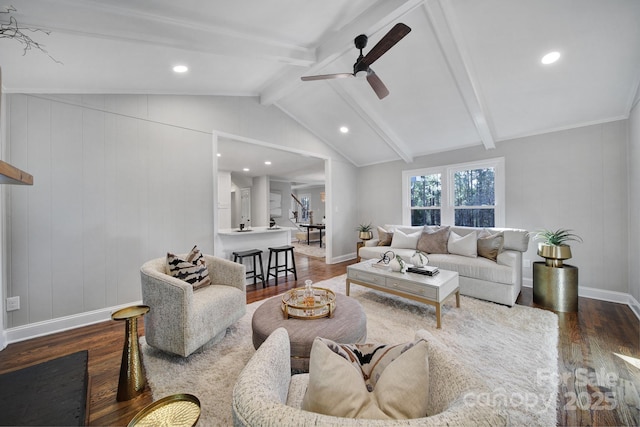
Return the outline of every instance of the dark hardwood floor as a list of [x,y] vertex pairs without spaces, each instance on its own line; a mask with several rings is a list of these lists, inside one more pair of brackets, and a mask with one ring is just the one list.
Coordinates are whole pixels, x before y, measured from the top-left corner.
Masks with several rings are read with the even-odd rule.
[[[640,425],[640,322],[626,305],[580,298],[579,313],[559,313],[559,359],[560,385],[558,395],[558,425],[602,426]],[[125,426],[137,412],[152,401],[148,387],[143,394],[129,402],[116,402],[116,394],[124,336],[124,328],[121,322],[109,321],[12,344],[0,353],[0,373],[11,371],[85,349],[89,350],[89,371],[91,378],[90,425]],[[296,254],[298,281],[289,276],[288,282],[280,279],[277,288],[272,279],[266,288],[249,285],[247,289],[247,303],[258,301],[281,293],[294,287],[304,286],[306,278],[316,282],[345,273],[350,262],[328,265],[321,260]],[[533,306],[531,289],[525,288],[517,301],[519,305]],[[143,322],[139,322],[139,334],[144,335]]]

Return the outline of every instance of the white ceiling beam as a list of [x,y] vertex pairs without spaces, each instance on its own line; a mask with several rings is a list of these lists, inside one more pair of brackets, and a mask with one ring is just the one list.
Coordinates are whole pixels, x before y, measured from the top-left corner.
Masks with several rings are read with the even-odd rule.
[[262,34],[241,32],[219,24],[211,24],[165,16],[160,14],[86,0],[57,0],[57,3],[64,3],[78,11],[83,10],[89,14],[111,15],[116,22],[132,23],[125,32],[120,25],[117,29],[94,27],[88,24],[82,29],[83,23],[76,22],[73,28],[63,24],[55,26],[45,22],[20,22],[23,26],[46,29],[51,31],[102,39],[122,41],[132,43],[170,47],[183,50],[225,56],[260,59],[305,67],[314,63],[316,58],[314,50],[293,44],[271,39]]
[[482,97],[479,84],[472,67],[470,58],[461,42],[462,38],[460,33],[452,6],[448,0],[427,0],[424,4],[424,8],[431,24],[443,55],[456,85],[470,115],[482,142],[486,149],[495,149],[495,133],[488,109],[487,109]]
[[316,61],[310,68],[289,70],[261,91],[260,100],[261,104],[266,105],[274,104],[295,89],[301,83],[300,76],[317,73],[350,50],[356,53],[353,42],[354,38],[360,34],[366,34],[370,37],[422,4],[425,0],[385,0],[376,3],[338,31],[322,39],[316,49]]
[[413,156],[405,143],[386,123],[386,122],[369,107],[369,102],[353,89],[347,89],[346,85],[342,85],[335,81],[328,80],[328,83],[332,88],[351,108],[355,112],[365,121],[370,128],[376,132],[387,145],[403,160],[408,163],[413,162]]

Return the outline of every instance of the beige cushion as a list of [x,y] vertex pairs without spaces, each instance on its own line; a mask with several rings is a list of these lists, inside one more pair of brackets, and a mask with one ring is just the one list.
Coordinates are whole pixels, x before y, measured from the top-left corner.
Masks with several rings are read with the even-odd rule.
[[452,254],[462,255],[468,257],[477,257],[477,233],[474,231],[464,236],[459,235],[453,231],[451,231],[449,236],[448,245],[448,252]]
[[428,253],[444,254],[448,253],[448,242],[450,230],[450,226],[444,226],[432,231],[428,230],[422,233],[417,244],[417,249],[423,252]]
[[393,235],[394,233],[383,228],[378,226],[377,229],[379,238],[378,246],[390,246],[392,241]]
[[491,260],[496,261],[499,254],[502,250],[504,243],[504,236],[502,232],[492,234],[485,229],[479,233],[477,243],[477,255]]
[[312,347],[309,374],[309,383],[302,404],[304,410],[340,417],[374,419],[411,419],[427,416],[428,392],[428,347],[426,341],[422,340],[393,346],[370,344],[339,345],[328,340],[316,338]]
[[183,260],[176,255],[168,252],[166,258],[166,274],[191,284],[195,290],[211,285],[209,273],[203,256],[196,244]]
[[393,234],[391,245],[392,249],[393,248],[416,249],[418,241],[421,235],[421,231],[416,232],[408,234],[400,230],[396,230]]

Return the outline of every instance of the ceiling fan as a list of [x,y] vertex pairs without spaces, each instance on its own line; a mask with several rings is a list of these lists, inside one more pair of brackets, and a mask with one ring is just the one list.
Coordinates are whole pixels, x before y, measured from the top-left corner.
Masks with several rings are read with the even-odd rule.
[[367,35],[361,34],[354,39],[355,47],[360,50],[359,56],[353,66],[353,73],[343,73],[308,76],[300,77],[304,81],[321,80],[352,77],[360,76],[360,73],[364,73],[368,82],[380,100],[388,95],[389,91],[382,81],[369,66],[373,63],[396,44],[410,32],[411,28],[402,23],[398,23],[372,48],[366,56],[362,52],[366,46],[368,39]]

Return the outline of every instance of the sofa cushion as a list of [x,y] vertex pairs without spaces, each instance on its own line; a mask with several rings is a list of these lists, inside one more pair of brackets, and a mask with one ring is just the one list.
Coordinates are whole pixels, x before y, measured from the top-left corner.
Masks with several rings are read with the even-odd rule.
[[444,254],[448,253],[448,242],[450,231],[450,226],[445,226],[443,227],[433,228],[429,227],[422,233],[417,245],[417,249],[428,254],[433,253],[437,253]]
[[502,265],[488,259],[481,257],[473,258],[451,254],[433,254],[429,256],[429,265],[436,266],[444,270],[457,271],[461,277],[467,277],[497,283],[509,284],[510,285],[514,284],[514,272],[512,268],[506,265]]
[[396,230],[393,234],[393,236],[391,244],[391,248],[408,249],[416,249],[418,241],[422,233],[419,231],[409,234],[407,234],[400,230]]
[[195,290],[211,285],[208,268],[205,263],[204,257],[196,245],[195,245],[186,257],[183,259],[176,255],[168,252],[166,258],[166,273],[171,276],[191,284]]
[[393,235],[393,231],[387,230],[383,228],[378,226],[377,229],[379,238],[378,236],[379,243],[378,241],[378,246],[390,246],[392,241]]
[[477,252],[478,256],[486,258],[496,262],[499,254],[502,250],[504,242],[504,236],[502,232],[499,232],[495,234],[491,234],[488,230],[484,229],[478,234],[477,247]]
[[458,235],[455,231],[451,231],[449,235],[448,246],[448,252],[452,254],[462,255],[468,257],[477,257],[477,235],[475,231],[463,236]]
[[310,357],[309,382],[301,408],[305,410],[340,417],[375,419],[411,419],[425,416],[428,402],[428,373],[427,342],[422,340],[396,345],[372,344],[338,344],[326,339],[316,338],[313,343]]

